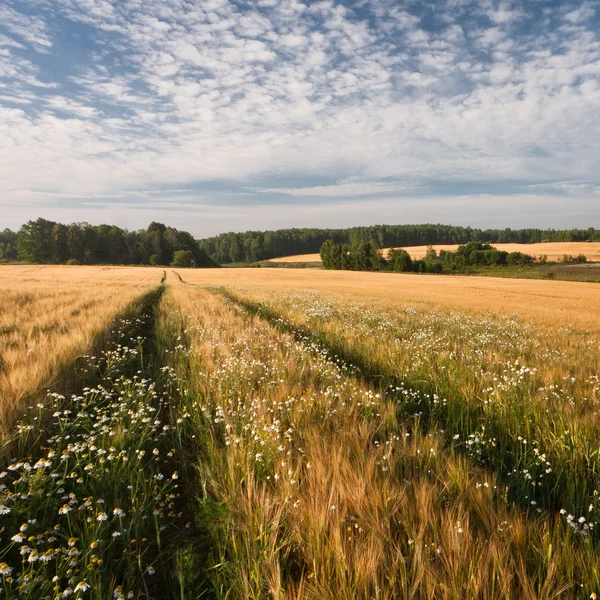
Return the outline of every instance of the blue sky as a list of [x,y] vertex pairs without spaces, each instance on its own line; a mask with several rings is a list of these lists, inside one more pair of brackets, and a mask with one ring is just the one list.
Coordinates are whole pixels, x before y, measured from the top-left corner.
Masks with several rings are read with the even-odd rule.
[[598,2],[472,0],[421,1],[175,0],[0,0],[0,228],[15,228],[37,215],[61,221],[111,222],[136,230],[156,219],[203,236],[225,231],[301,226],[349,226],[361,224],[439,222],[480,226],[600,227],[600,7]]

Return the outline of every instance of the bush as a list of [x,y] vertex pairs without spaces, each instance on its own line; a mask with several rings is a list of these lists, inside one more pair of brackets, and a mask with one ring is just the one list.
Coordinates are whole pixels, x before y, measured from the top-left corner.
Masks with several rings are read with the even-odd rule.
[[179,250],[174,253],[174,259],[170,266],[176,267],[187,268],[191,267],[194,263],[194,256],[192,252],[188,250]]
[[387,257],[389,268],[395,272],[408,272],[413,270],[413,262],[408,252],[402,249],[390,249]]

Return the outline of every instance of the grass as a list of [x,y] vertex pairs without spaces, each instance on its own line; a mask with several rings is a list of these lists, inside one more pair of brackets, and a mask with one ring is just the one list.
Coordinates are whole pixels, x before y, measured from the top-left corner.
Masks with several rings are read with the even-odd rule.
[[[88,337],[74,370],[64,365],[48,377],[54,388],[48,396],[31,395],[0,461],[0,586],[6,598],[283,599],[591,598],[600,592],[598,450],[600,328],[592,318],[600,308],[590,286],[570,283],[370,274],[228,269],[214,270],[86,269],[61,271],[66,295],[105,279],[112,324]],[[46,267],[16,277],[60,282],[56,268]],[[128,302],[119,285],[134,280]],[[149,275],[165,286],[149,291]],[[588,302],[588,313],[580,315],[578,302]]]
[[523,505],[531,501],[554,508],[583,511],[596,500],[594,492],[600,468],[596,458],[598,409],[600,398],[596,354],[589,350],[600,348],[600,340],[595,336],[550,335],[510,319],[475,319],[458,314],[407,309],[394,314],[368,306],[337,302],[310,294],[290,295],[270,293],[257,294],[263,303],[242,302],[278,322],[321,340],[331,352],[357,365],[368,379],[394,388],[405,414],[416,413],[425,424],[435,423],[467,442],[474,439],[482,460],[510,480],[510,488]]
[[543,265],[533,265],[521,267],[485,268],[473,269],[473,275],[496,277],[543,279],[553,279],[565,281],[600,282],[600,263],[596,262],[595,263],[575,264],[567,264],[555,263]]
[[461,442],[448,443],[446,432],[436,429],[422,430],[419,418],[398,419],[396,399],[367,384],[353,368],[309,336],[292,335],[267,324],[256,314],[242,311],[201,290],[179,285],[167,294],[162,327],[171,333],[170,348],[177,342],[184,347],[169,356],[180,381],[186,381],[188,409],[201,443],[196,521],[210,531],[212,550],[207,569],[217,598],[513,598],[588,597],[598,585],[595,546],[592,537],[562,521],[558,514],[517,510],[493,472],[478,467],[476,457],[460,451]]

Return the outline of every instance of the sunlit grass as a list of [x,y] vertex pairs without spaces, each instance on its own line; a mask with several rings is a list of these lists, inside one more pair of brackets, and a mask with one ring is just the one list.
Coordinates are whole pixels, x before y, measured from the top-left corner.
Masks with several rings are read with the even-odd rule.
[[[0,481],[0,587],[7,598],[255,598],[290,599],[503,598],[589,598],[600,591],[597,522],[598,374],[599,335],[559,325],[546,328],[511,316],[452,310],[383,297],[292,289],[301,281],[293,274],[291,289],[244,285],[211,292],[186,283],[192,271],[168,272],[166,294],[138,297],[148,283],[145,276],[130,287],[139,293],[126,292],[126,270],[115,270],[116,280],[97,293],[105,307],[130,306],[112,328],[84,339],[75,370],[48,368],[53,393],[30,395],[5,451]],[[82,270],[77,289],[64,285],[67,304],[102,271]],[[57,307],[59,295],[37,297],[38,306]],[[161,280],[163,271],[140,270]]]
[[480,469],[473,457],[457,451],[467,440],[448,443],[446,432],[434,429],[425,434],[419,428],[419,418],[398,420],[396,398],[360,382],[353,368],[331,354],[313,338],[288,335],[202,291],[179,286],[166,298],[161,328],[172,333],[170,348],[177,342],[184,346],[170,356],[173,368],[186,383],[189,412],[203,445],[198,464],[202,494],[196,520],[210,529],[213,547],[212,566],[208,571],[218,598],[549,598],[564,595],[586,597],[596,589],[598,561],[592,539],[566,526],[559,515],[515,510],[493,472]]
[[[152,285],[157,285],[162,274],[160,270],[129,269],[130,277],[118,269],[109,270],[98,267],[71,267],[1,266],[0,271],[0,287],[2,291],[0,298],[0,433],[5,435],[31,395],[41,393],[52,384],[61,368],[68,366],[74,359],[89,350],[95,337],[107,328],[112,318],[137,296]],[[102,340],[98,340],[98,347],[102,346]]]

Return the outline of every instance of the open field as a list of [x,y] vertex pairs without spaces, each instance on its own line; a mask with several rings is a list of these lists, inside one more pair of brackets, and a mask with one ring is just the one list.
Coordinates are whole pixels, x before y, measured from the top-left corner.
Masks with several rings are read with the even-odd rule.
[[[167,269],[164,283],[162,269],[72,267],[0,268],[0,279],[10,294],[1,302],[0,323],[20,319],[19,328],[9,332],[13,344],[34,339],[26,322],[47,328],[51,314],[58,324],[32,364],[56,347],[66,351],[41,379],[63,393],[35,397],[34,409],[23,410],[11,443],[5,445],[0,472],[0,574],[6,598],[73,598],[338,600],[591,598],[600,593],[600,428],[600,299],[595,285],[565,282],[372,273],[254,269]],[[57,368],[79,353],[78,372]],[[6,375],[26,367],[16,362],[6,368]]]
[[402,303],[420,306],[436,306],[478,314],[490,312],[521,317],[547,327],[572,327],[581,330],[600,331],[600,297],[597,286],[588,283],[479,277],[355,272],[345,271],[253,269],[222,269],[213,271],[199,270],[177,270],[186,282],[207,286],[215,285],[261,287],[299,291],[309,289],[324,292],[330,292],[365,301],[375,299],[392,309]]
[[[534,244],[496,243],[491,245],[499,250],[510,252],[520,252],[535,256],[546,255],[549,261],[559,261],[565,254],[570,255],[584,254],[589,261],[600,261],[600,243],[594,242],[547,242]],[[271,259],[271,262],[295,263],[308,262],[321,262],[320,254],[316,253],[283,257]],[[403,247],[413,259],[423,259],[429,246],[423,246],[407,246]],[[455,251],[458,245],[433,245],[432,247],[438,252],[442,250]],[[385,256],[390,249],[385,247],[382,251]]]
[[1,266],[0,271],[0,379],[0,423],[4,425],[12,420],[19,411],[25,398],[49,384],[60,368],[88,349],[92,339],[106,328],[114,316],[145,289],[159,282],[163,271],[156,269],[129,269],[85,267]]

